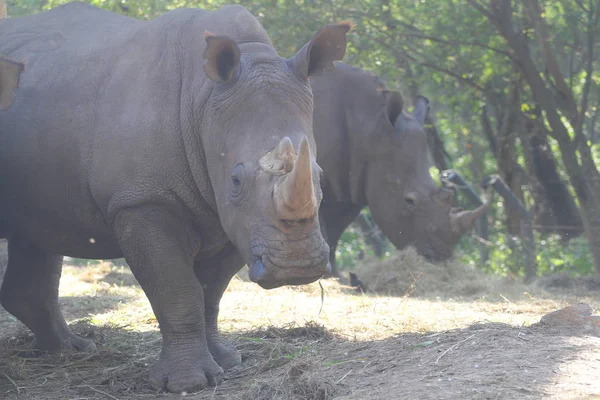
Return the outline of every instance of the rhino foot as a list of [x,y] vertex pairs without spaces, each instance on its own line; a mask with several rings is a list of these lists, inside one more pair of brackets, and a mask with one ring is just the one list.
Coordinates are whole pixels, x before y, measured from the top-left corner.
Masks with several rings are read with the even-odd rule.
[[161,356],[151,373],[150,382],[152,386],[155,390],[166,390],[173,393],[192,392],[198,391],[210,386],[216,386],[221,384],[223,380],[223,369],[218,365],[210,354],[204,356],[194,360],[189,354],[184,354],[181,358]]
[[226,370],[234,367],[242,363],[242,359],[241,354],[235,347],[232,343],[222,340],[220,340],[215,343],[209,343],[210,352],[219,366]]
[[49,340],[36,338],[31,350],[21,351],[17,355],[27,358],[39,357],[48,353],[71,352],[77,352],[90,353],[95,352],[97,348],[94,342],[80,337],[69,331],[66,338],[57,341],[56,338]]
[[87,353],[91,353],[96,350],[96,346],[94,342],[90,340],[82,338],[70,332],[67,338],[63,340],[61,346],[58,348],[44,348],[44,346],[38,346],[38,341],[36,341],[35,347],[43,350],[47,350],[52,352],[57,351],[74,351]]

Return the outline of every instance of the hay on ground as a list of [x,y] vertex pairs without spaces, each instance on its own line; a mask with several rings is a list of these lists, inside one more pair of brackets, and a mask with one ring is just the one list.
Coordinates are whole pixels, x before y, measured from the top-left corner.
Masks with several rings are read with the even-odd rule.
[[[355,271],[358,276],[366,285],[368,290],[381,295],[402,296],[451,298],[455,297],[468,298],[478,297],[483,294],[493,292],[494,287],[503,286],[500,278],[494,279],[482,271],[455,260],[437,263],[428,262],[412,248],[407,248],[384,260],[374,259],[367,259],[358,266]],[[509,284],[502,289],[508,289],[516,284],[515,282],[504,282]]]
[[322,363],[315,361],[314,358],[304,357],[300,357],[289,362],[283,370],[271,370],[268,378],[262,378],[254,380],[248,389],[240,394],[237,400],[324,400],[332,399],[338,390],[333,382],[324,377]]

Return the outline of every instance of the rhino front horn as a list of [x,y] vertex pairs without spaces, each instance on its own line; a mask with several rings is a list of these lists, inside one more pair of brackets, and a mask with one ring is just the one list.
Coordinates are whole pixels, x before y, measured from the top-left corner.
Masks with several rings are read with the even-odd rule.
[[316,215],[318,205],[314,191],[312,176],[312,163],[310,150],[307,137],[305,136],[301,139],[299,151],[293,165],[291,172],[281,177],[274,190],[274,198],[275,208],[280,219],[289,220],[297,220],[310,218]]
[[488,209],[489,203],[485,203],[474,210],[460,211],[455,210],[457,209],[451,209],[450,214],[450,220],[452,231],[457,234],[462,235],[466,233],[474,224],[479,217]]

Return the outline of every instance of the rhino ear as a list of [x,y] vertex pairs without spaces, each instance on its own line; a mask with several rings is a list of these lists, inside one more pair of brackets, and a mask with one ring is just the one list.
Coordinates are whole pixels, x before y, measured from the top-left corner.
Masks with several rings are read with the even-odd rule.
[[335,70],[334,61],[342,60],[345,54],[347,41],[346,34],[352,29],[353,25],[351,22],[342,22],[336,25],[328,25],[317,32],[310,42],[304,45],[301,50],[292,57],[289,61],[297,75],[305,78],[325,72]]
[[418,95],[414,102],[414,107],[413,116],[422,126],[425,124],[425,120],[429,110],[429,101],[426,97]]
[[400,93],[396,91],[385,91],[384,94],[386,97],[386,112],[389,119],[392,125],[395,125],[395,122],[402,112],[404,103],[402,97]]
[[226,82],[232,79],[239,66],[240,58],[240,52],[239,48],[234,40],[226,36],[217,36],[210,33],[206,32],[205,37],[207,45],[203,56],[206,61],[203,68],[208,78],[216,82]]
[[19,63],[10,61],[5,59],[0,59],[0,111],[4,110],[11,106],[15,97],[13,92],[18,87],[20,73],[23,69],[23,65]]

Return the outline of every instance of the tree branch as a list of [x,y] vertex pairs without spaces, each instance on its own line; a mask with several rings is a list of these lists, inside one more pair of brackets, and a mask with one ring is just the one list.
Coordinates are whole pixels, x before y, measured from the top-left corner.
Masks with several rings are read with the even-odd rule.
[[463,77],[459,74],[455,72],[442,67],[436,65],[426,61],[422,61],[415,59],[416,62],[425,67],[432,69],[450,76],[483,93],[486,94],[488,93],[485,88],[476,83],[472,80]]
[[395,34],[396,36],[403,37],[413,37],[428,40],[447,45],[455,47],[461,47],[470,46],[483,48],[492,51],[510,58],[514,60],[513,56],[510,52],[490,46],[480,42],[475,41],[469,42],[462,42],[455,40],[445,40],[435,37],[418,33],[403,32]]
[[[570,138],[565,126],[563,124],[557,111],[558,110],[556,97],[541,78],[540,73],[532,59],[524,36],[514,31],[514,27],[512,23],[510,0],[492,0],[493,7],[495,11],[501,14],[500,17],[489,15],[488,20],[496,26],[498,31],[505,39],[517,59],[517,64],[522,72],[532,91],[534,98],[546,112],[547,119],[552,128],[551,135],[558,141],[562,143],[570,143]],[[473,0],[467,0],[471,4]]]
[[565,111],[572,126],[578,126],[579,114],[572,90],[567,84],[555,58],[550,44],[550,40],[545,22],[542,17],[543,11],[538,0],[530,0],[526,2],[528,13],[531,20],[533,22],[535,34],[543,51],[544,58],[550,74],[553,79],[560,97],[559,97],[561,108]]
[[581,0],[575,0],[575,2],[584,12],[588,13],[589,11],[586,7]]
[[468,3],[479,12],[486,17],[491,20],[493,17],[491,13],[477,1],[475,0],[467,0]]
[[485,135],[488,140],[488,143],[490,147],[492,153],[495,157],[498,151],[498,147],[495,136],[493,131],[492,126],[487,110],[487,106],[481,107],[481,124]]

